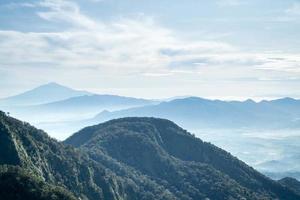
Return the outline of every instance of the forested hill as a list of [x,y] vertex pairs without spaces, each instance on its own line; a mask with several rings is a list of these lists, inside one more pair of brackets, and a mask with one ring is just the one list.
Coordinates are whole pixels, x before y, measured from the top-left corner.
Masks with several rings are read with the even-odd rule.
[[[104,199],[110,200],[171,199],[249,199],[276,199],[295,200],[300,198],[297,194],[278,183],[267,178],[246,165],[226,152],[210,144],[201,141],[171,122],[166,120],[150,118],[128,118],[110,121],[106,123],[84,129],[71,137],[63,144],[51,138],[44,132],[35,128],[28,124],[7,116],[1,111],[0,116],[0,169],[4,169],[4,178],[7,174],[11,177],[5,183],[6,187],[14,188],[19,187],[14,180],[28,181],[30,185],[21,190],[26,194],[30,191],[38,191],[34,195],[46,196],[50,193],[61,195],[66,199],[80,198],[93,200]],[[4,184],[2,174],[0,172],[0,182]],[[19,165],[23,171],[17,170]]]
[[[69,190],[77,197],[84,199],[94,200],[105,199],[114,200],[125,199],[149,199],[153,198],[160,199],[177,199],[173,195],[162,187],[141,174],[136,174],[131,170],[119,165],[117,162],[103,154],[104,164],[92,161],[85,153],[70,146],[62,144],[51,138],[44,132],[33,127],[26,123],[7,116],[2,111],[0,114],[0,166],[6,165],[21,166],[28,174],[32,174],[44,180],[49,184],[63,187]],[[122,176],[119,176],[111,170],[102,164],[110,165],[116,171],[122,171]],[[150,193],[151,198],[147,198]]]
[[89,127],[80,131],[69,138],[65,142],[81,149],[89,154],[91,158],[101,163],[101,159],[97,153],[102,152],[117,160],[121,163],[127,165],[159,182],[169,189],[173,194],[184,194],[179,198],[194,199],[200,199],[206,197],[213,199],[240,199],[244,198],[249,199],[295,199],[300,198],[276,182],[271,180],[253,169],[216,146],[206,143],[195,137],[172,122],[167,120],[152,118],[124,118],[110,121],[99,125]]
[[295,179],[290,177],[285,177],[287,178],[284,178],[278,181],[281,183],[281,184],[288,187],[292,190],[299,195],[300,195],[300,183],[299,181]]

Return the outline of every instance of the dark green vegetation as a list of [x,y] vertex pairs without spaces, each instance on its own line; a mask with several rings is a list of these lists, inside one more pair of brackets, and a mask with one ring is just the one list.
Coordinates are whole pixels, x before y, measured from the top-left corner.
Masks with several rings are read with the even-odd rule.
[[[33,127],[28,124],[6,116],[1,111],[0,116],[0,165],[7,164],[20,166],[29,172],[43,179],[48,183],[53,185],[65,187],[76,196],[82,199],[149,199],[153,198],[174,199],[173,195],[165,191],[163,187],[139,174],[135,174],[125,167],[107,156],[103,155],[103,163],[112,166],[111,169],[122,171],[122,177],[117,175],[111,170],[100,163],[94,161],[85,153],[70,146],[67,146],[52,139],[44,132]],[[151,198],[147,197],[151,194]]]
[[80,148],[87,153],[95,160],[101,162],[98,156],[98,152],[104,153],[144,174],[151,177],[156,181],[162,184],[173,193],[177,195],[181,198],[187,198],[200,199],[204,197],[208,197],[214,199],[220,199],[223,197],[239,199],[243,197],[254,199],[273,198],[277,197],[287,199],[289,191],[285,190],[277,183],[267,178],[232,156],[228,153],[210,144],[204,142],[196,138],[170,121],[166,120],[151,118],[125,118],[123,119],[113,120],[106,123],[86,128],[70,137],[65,143],[70,144]]
[[19,167],[9,166],[0,166],[0,199],[7,200],[11,199],[18,200],[75,200],[77,199],[69,192],[63,188],[47,184],[40,178],[29,172],[24,170]]
[[[168,120],[149,118],[126,118],[107,122],[99,125],[86,128],[75,134],[63,144],[52,139],[44,132],[36,129],[28,124],[6,116],[4,113],[0,113],[0,165],[21,166],[24,171],[10,173],[32,182],[29,186],[29,192],[37,185],[41,186],[37,191],[42,190],[45,195],[49,192],[55,194],[60,195],[59,191],[71,198],[73,197],[62,188],[68,189],[73,195],[82,199],[129,199],[198,199],[274,199],[295,200],[300,198],[296,193],[276,182],[272,181],[224,151],[195,137]],[[11,180],[24,180],[16,178]]]
[[279,179],[279,183],[280,183],[285,186],[289,188],[295,192],[300,195],[300,182],[297,180],[293,178],[287,177],[285,178],[284,178],[280,180]]

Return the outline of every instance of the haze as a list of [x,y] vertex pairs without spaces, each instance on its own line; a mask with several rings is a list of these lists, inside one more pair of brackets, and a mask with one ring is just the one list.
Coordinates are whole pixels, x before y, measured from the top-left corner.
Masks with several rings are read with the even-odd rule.
[[299,97],[300,75],[299,65],[300,57],[300,4],[298,0],[218,0],[206,1],[198,0],[176,1],[172,0],[158,1],[134,0],[79,0],[73,1],[51,0],[29,0],[23,1],[1,0],[0,8],[0,97],[11,96],[49,82],[55,81],[73,88],[82,89],[97,93],[104,93],[147,98],[153,99],[188,95],[224,99],[260,99],[286,97]]

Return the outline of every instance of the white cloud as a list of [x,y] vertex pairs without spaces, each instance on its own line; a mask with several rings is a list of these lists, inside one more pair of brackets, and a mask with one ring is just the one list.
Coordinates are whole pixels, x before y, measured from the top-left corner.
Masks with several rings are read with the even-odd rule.
[[290,8],[286,9],[286,11],[285,12],[290,15],[295,15],[300,16],[300,3],[294,3]]
[[14,2],[6,4],[3,6],[10,9],[14,9],[20,7],[34,8],[37,6],[33,3],[25,3],[27,2],[19,3]]
[[[108,73],[159,73],[168,69],[169,64],[172,60],[181,59],[198,56],[200,54],[230,52],[235,49],[229,44],[219,42],[197,41],[185,41],[177,38],[172,31],[156,24],[152,18],[147,17],[136,19],[122,19],[106,24],[100,21],[96,21],[82,14],[78,5],[73,2],[57,0],[45,0],[35,5],[48,9],[47,11],[39,12],[38,15],[46,20],[58,20],[72,25],[72,29],[54,33],[25,33],[14,31],[1,31],[0,34],[3,39],[0,45],[5,51],[1,53],[2,59],[2,65],[9,65],[13,66],[22,65],[30,66],[49,65],[65,68],[86,68],[93,69]],[[174,56],[163,54],[162,51],[167,49],[170,51],[181,51],[180,55]],[[3,59],[8,56],[10,54],[10,59]],[[14,48],[17,44],[18,48]]]
[[298,2],[293,4],[289,7],[290,8],[285,9],[282,15],[277,18],[277,21],[283,22],[287,22],[296,21],[300,19],[300,3]]
[[138,77],[155,78],[165,78],[170,77],[169,82],[186,79],[189,83],[201,80],[213,83],[218,81],[237,80],[241,81],[246,80],[264,80],[283,80],[300,75],[299,67],[300,59],[298,54],[284,54],[276,52],[267,53],[263,52],[244,52],[232,45],[227,43],[216,41],[191,40],[178,37],[175,32],[160,25],[152,17],[124,18],[109,22],[95,20],[83,14],[76,3],[64,0],[45,0],[34,4],[38,9],[38,16],[47,21],[64,23],[68,27],[59,32],[34,32],[0,31],[0,71],[5,70],[6,75],[14,77],[17,71],[24,71],[24,77],[31,79],[39,74],[39,79],[56,79],[63,76],[64,80],[70,78],[98,82],[99,77],[112,82],[123,80],[125,75],[129,85]]
[[45,12],[38,12],[38,15],[43,18],[50,21],[63,21],[68,22],[81,28],[94,29],[100,28],[100,24],[95,22],[89,18],[82,14],[81,14],[79,6],[75,3],[70,1],[64,0],[45,0],[36,4],[41,7],[48,8],[49,10]]
[[218,0],[217,3],[219,6],[237,6],[245,4],[249,3],[248,2],[244,0]]

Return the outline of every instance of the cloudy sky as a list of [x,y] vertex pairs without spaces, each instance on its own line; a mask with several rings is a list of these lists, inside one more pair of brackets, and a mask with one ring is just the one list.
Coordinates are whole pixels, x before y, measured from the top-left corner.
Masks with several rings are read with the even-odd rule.
[[4,0],[0,0],[0,97],[8,96],[48,82],[57,82],[75,88],[88,90],[93,92],[152,98],[161,98],[173,96],[190,95],[212,98],[232,99],[255,98],[274,98],[286,96],[300,98],[300,0],[294,0],[157,0]]

